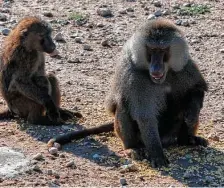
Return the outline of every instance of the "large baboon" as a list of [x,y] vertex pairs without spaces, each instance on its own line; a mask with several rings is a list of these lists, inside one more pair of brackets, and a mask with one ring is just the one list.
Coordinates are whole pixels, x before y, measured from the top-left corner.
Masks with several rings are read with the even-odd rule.
[[177,143],[180,145],[200,145],[207,146],[207,141],[203,138],[196,135],[199,119],[199,114],[203,104],[204,92],[207,91],[207,85],[196,65],[190,56],[188,50],[188,46],[181,31],[175,25],[169,21],[161,18],[152,21],[148,21],[128,40],[123,49],[122,60],[117,63],[116,71],[113,80],[111,90],[107,98],[106,106],[109,111],[113,113],[115,117],[114,124],[109,124],[76,132],[67,133],[49,141],[49,145],[55,142],[64,143],[74,139],[97,133],[110,131],[114,129],[117,135],[121,139],[125,149],[133,149],[133,151],[140,151],[144,150],[144,156],[150,160],[153,167],[167,166],[168,161],[163,151],[163,146],[173,143]]

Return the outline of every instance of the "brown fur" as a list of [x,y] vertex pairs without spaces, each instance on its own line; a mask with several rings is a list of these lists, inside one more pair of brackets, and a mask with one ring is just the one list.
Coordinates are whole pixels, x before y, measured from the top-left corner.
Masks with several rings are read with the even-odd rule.
[[2,54],[2,59],[5,59],[4,63],[10,63],[10,58],[12,57],[13,53],[16,49],[17,48],[21,45],[21,36],[22,32],[31,26],[33,24],[41,22],[39,21],[41,20],[36,17],[30,17],[23,19],[18,23],[17,27],[12,30],[9,35],[5,40],[3,44],[4,50]]
[[[53,52],[55,46],[50,35],[51,31],[50,26],[44,21],[37,17],[26,17],[20,21],[5,40],[2,51],[1,60],[0,83],[0,87],[3,98],[6,100],[9,110],[4,112],[0,113],[0,118],[3,119],[10,116],[6,116],[7,112],[11,115],[16,115],[27,119],[29,123],[46,125],[53,124],[62,124],[64,119],[72,118],[73,114],[61,109],[60,106],[60,91],[58,82],[56,77],[52,74],[47,75],[45,69],[45,59],[44,52],[49,53]],[[59,115],[63,114],[63,116]]]

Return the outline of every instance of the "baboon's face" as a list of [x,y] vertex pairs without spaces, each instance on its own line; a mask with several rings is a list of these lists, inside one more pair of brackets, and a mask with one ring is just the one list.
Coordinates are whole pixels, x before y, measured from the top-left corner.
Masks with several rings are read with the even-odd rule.
[[147,48],[147,56],[149,64],[148,66],[149,70],[150,77],[153,82],[157,84],[160,84],[164,82],[165,81],[168,69],[169,51],[170,47],[168,46],[156,46],[148,44],[146,48]]
[[38,30],[29,31],[24,35],[26,35],[25,40],[26,41],[25,43],[30,49],[39,51],[48,53],[52,53],[56,48],[56,46],[52,39],[51,34],[51,30],[48,28],[43,28],[45,27],[41,28],[37,31]]
[[44,52],[49,53],[51,53],[55,50],[56,46],[53,41],[51,36],[51,32],[45,32],[43,33],[42,33],[38,36],[40,36],[40,44]]

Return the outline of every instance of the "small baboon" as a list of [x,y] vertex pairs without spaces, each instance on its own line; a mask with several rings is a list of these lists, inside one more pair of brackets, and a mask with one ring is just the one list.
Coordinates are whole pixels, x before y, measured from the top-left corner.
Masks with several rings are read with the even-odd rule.
[[171,22],[165,19],[159,18],[159,19],[148,21],[128,40],[123,49],[122,61],[118,62],[110,91],[106,101],[106,106],[109,111],[113,113],[115,117],[114,124],[108,124],[93,128],[62,135],[50,140],[48,144],[51,145],[55,142],[62,143],[66,143],[73,139],[77,139],[85,136],[102,132],[108,132],[114,129],[117,135],[122,141],[124,149],[130,149],[134,152],[141,153],[142,157],[150,160],[153,167],[167,166],[169,162],[163,152],[163,147],[175,143],[182,145],[198,145],[207,146],[207,141],[203,138],[196,135],[199,122],[199,114],[203,104],[204,94],[207,89],[207,85],[203,77],[189,54],[187,42],[185,40],[181,31]]
[[11,118],[16,115],[23,118],[26,118],[29,123],[34,124],[48,125],[53,124],[59,124],[75,115],[71,112],[60,108],[60,92],[58,82],[53,73],[46,75],[45,68],[45,59],[44,52],[51,54],[56,48],[56,47],[51,37],[51,27],[44,21],[37,17],[26,17],[19,22],[6,39],[2,47],[2,50],[0,66],[0,87],[2,95],[6,102],[9,109],[0,113],[0,119]]

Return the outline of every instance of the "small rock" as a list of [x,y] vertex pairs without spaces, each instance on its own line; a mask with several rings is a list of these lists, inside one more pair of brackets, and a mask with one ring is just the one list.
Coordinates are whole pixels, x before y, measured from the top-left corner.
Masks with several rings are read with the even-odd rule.
[[91,157],[94,159],[99,159],[100,157],[100,155],[99,154],[95,154]]
[[94,24],[93,23],[90,23],[86,24],[86,27],[91,28],[95,27],[94,26]]
[[153,3],[155,7],[161,7],[162,5],[160,1],[154,1],[154,3]]
[[188,21],[190,22],[188,23],[192,24],[196,24],[196,21],[193,19],[192,19]]
[[58,149],[56,147],[53,147],[49,148],[49,153],[53,155],[57,154],[58,153]]
[[119,10],[118,13],[121,14],[127,14],[127,10],[125,9],[121,10]]
[[75,19],[73,23],[78,26],[81,26],[87,23],[87,20],[85,19],[82,20],[78,19],[76,21]]
[[172,6],[174,10],[175,9],[180,9],[180,4],[177,3]]
[[131,172],[139,171],[138,170],[138,169],[136,165],[134,164],[127,164],[129,165],[125,165],[121,166],[121,168],[120,173]]
[[224,37],[224,33],[223,34],[222,32],[221,37]]
[[97,14],[103,17],[109,17],[113,16],[113,15],[110,9],[105,7],[101,7],[103,8],[98,8],[97,10]]
[[9,35],[9,34],[11,30],[7,28],[3,28],[1,31],[2,34],[6,36]]
[[66,156],[62,153],[60,153],[59,156],[61,158],[65,158]]
[[175,4],[171,7],[173,7],[173,9],[180,9],[180,4]]
[[186,27],[190,25],[188,20],[183,20],[181,24],[181,25],[186,26]]
[[128,12],[134,12],[134,9],[130,7],[125,10]]
[[75,40],[76,43],[82,43],[82,41],[81,37],[76,37]]
[[162,13],[162,15],[170,15],[171,14],[170,10],[164,10]]
[[126,179],[122,178],[120,179],[120,183],[122,186],[127,185],[127,183]]
[[58,143],[56,141],[53,145],[53,147],[57,148],[59,150],[61,147],[62,146]]
[[43,155],[40,153],[39,153],[33,156],[34,161],[35,160],[42,160],[43,159]]
[[147,18],[148,20],[152,20],[156,18],[157,17],[153,14],[150,14]]
[[53,174],[57,180],[58,178],[59,180],[60,176],[58,173],[54,172]]
[[5,13],[10,13],[10,10],[6,8],[4,8],[0,10],[0,12]]
[[33,168],[33,171],[40,172],[41,171],[39,166],[38,165],[34,165],[36,166],[33,166],[32,170]]
[[2,22],[7,21],[7,16],[3,14],[0,14],[0,21],[4,21]]
[[63,37],[62,33],[57,33],[54,38],[54,40],[56,40],[58,42],[64,42],[65,40]]
[[177,25],[181,25],[182,24],[182,20],[178,19],[180,20],[176,20],[175,24]]
[[96,26],[100,28],[104,27],[104,24],[100,23],[99,22]]
[[197,47],[196,46],[195,51],[200,51],[200,49],[201,48]]
[[224,53],[224,48],[219,50],[221,51],[219,52]]
[[67,165],[64,166],[69,167],[74,167],[75,165],[74,161],[71,161],[65,164]]
[[70,59],[69,58],[68,63],[80,63],[80,62],[79,58],[74,58],[76,59]]
[[101,45],[104,46],[109,46],[109,41],[106,39],[104,39],[101,41]]
[[192,39],[191,42],[191,43],[195,44],[196,43],[200,43],[200,40],[196,39]]
[[191,7],[191,3],[185,3],[184,2],[183,7]]
[[83,44],[83,49],[89,51],[91,51],[92,50],[90,45],[85,44],[84,46]]
[[48,183],[49,185],[49,187],[59,187],[60,183],[61,182],[57,179],[53,179],[52,181]]
[[48,175],[53,175],[53,170],[49,169],[46,171],[47,176]]
[[154,14],[157,18],[158,17],[162,15],[162,11],[161,10],[157,10]]
[[50,12],[44,12],[43,15],[47,17],[53,17],[53,14]]

